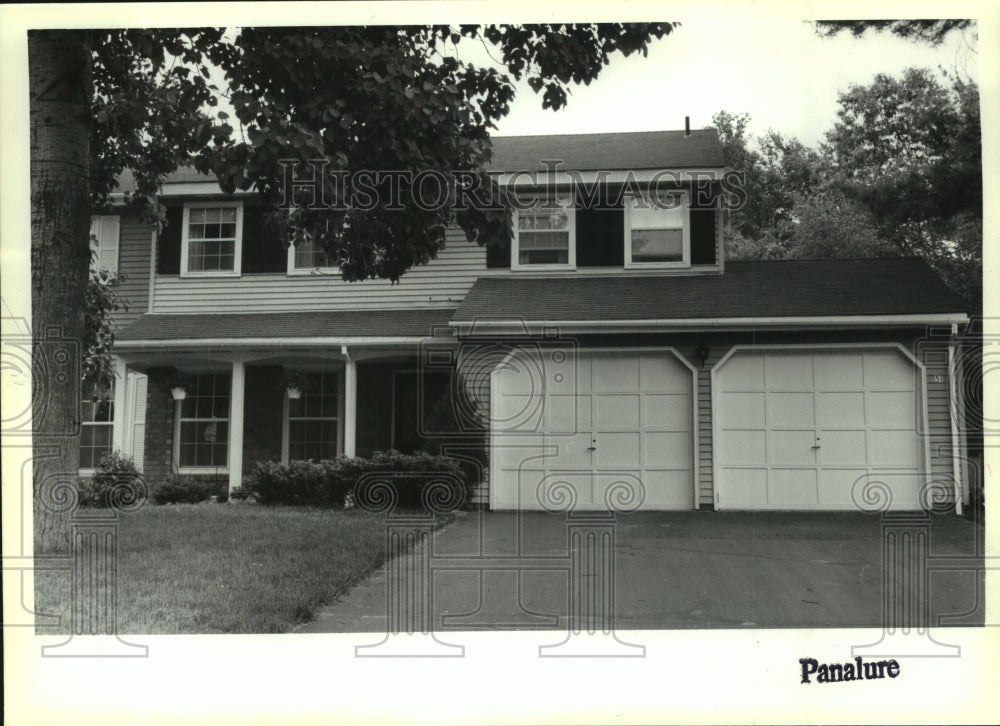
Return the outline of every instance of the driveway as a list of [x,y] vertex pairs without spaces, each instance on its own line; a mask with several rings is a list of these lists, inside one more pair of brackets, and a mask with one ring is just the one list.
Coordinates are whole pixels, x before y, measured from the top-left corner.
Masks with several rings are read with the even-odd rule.
[[[434,630],[566,629],[572,591],[592,593],[582,601],[602,600],[613,616],[616,629],[880,627],[882,623],[883,531],[889,531],[878,516],[852,513],[645,512],[618,516],[613,525],[596,524],[590,531],[613,532],[613,569],[577,545],[571,558],[566,516],[542,513],[462,512],[453,523],[433,536],[425,547],[403,557],[392,572],[412,572],[418,595],[428,576],[432,580],[427,611]],[[944,514],[929,521],[928,595],[925,612],[931,625],[983,625],[984,609],[976,594],[982,592],[981,551],[976,552],[983,527],[963,518]],[[323,611],[298,632],[386,632],[388,568],[384,568]],[[612,605],[602,585],[614,581]],[[430,566],[430,576],[419,575],[421,563]],[[910,564],[905,574],[911,576],[920,567]],[[907,530],[915,533],[923,528],[918,522]]]

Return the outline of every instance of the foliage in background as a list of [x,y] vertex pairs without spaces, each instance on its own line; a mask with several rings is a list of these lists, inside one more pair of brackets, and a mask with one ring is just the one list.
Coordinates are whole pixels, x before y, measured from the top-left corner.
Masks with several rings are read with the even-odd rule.
[[730,167],[745,173],[746,206],[728,215],[727,254],[731,259],[922,256],[968,304],[970,312],[981,312],[982,278],[982,162],[978,87],[971,81],[948,76],[946,85],[928,70],[910,68],[898,78],[878,74],[869,85],[854,85],[840,95],[838,118],[817,150],[773,131],[753,140],[747,132],[749,115],[720,112],[713,117]]
[[948,34],[954,30],[964,30],[976,27],[972,19],[894,19],[892,20],[856,20],[816,21],[817,33],[823,37],[833,37],[843,32],[850,32],[855,38],[860,37],[870,30],[877,33],[887,31],[899,37],[927,43],[933,46],[940,45]]
[[122,274],[105,270],[91,274],[88,284],[84,309],[85,319],[85,331],[83,341],[83,360],[82,371],[83,379],[93,383],[99,391],[110,391],[115,377],[111,350],[114,342],[115,332],[112,316],[117,311],[127,311],[128,306],[119,293],[119,287],[124,279]]

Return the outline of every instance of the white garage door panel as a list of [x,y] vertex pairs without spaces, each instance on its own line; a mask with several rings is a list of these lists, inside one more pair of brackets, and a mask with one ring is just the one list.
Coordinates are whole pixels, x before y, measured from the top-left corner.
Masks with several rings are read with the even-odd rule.
[[[526,383],[522,378],[543,368],[525,361],[501,367],[494,373],[493,410],[497,424],[493,438],[494,447],[506,446],[495,454],[494,480],[491,484],[491,505],[495,508],[547,509],[559,503],[548,497],[548,508],[539,498],[539,486],[546,492],[555,484],[575,489],[577,509],[605,509],[609,486],[620,495],[629,487],[644,489],[643,509],[691,509],[695,504],[692,372],[670,352],[585,352],[573,356],[559,369],[563,376],[548,375],[543,382]],[[544,453],[545,457],[531,462],[527,471],[519,458]],[[503,421],[517,421],[516,433],[502,430]]]
[[716,370],[713,380],[715,403],[716,482],[720,508],[773,509],[855,509],[851,490],[858,491],[866,479],[884,480],[892,492],[892,508],[909,509],[918,507],[924,451],[918,433],[920,377],[918,368],[898,349],[861,351],[737,351]]
[[818,477],[815,469],[790,469],[776,468],[771,471],[769,477],[769,490],[768,494],[770,501],[781,502],[783,508],[800,509],[814,509],[818,501]]

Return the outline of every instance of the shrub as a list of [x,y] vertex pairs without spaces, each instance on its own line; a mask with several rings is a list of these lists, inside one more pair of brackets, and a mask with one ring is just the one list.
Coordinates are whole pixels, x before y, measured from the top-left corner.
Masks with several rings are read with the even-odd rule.
[[[452,493],[464,502],[466,495],[467,479],[459,463],[450,457],[420,452],[407,455],[394,450],[389,450],[374,453],[365,466],[365,474],[384,474],[394,482],[398,498],[398,506],[407,507],[421,507],[424,488],[435,480],[432,475],[446,475],[461,483],[463,491]],[[360,498],[355,494],[356,501]]]
[[223,480],[188,476],[174,475],[152,488],[152,498],[157,504],[180,503],[197,503],[210,500],[214,496],[216,501],[223,502],[228,499],[227,483]]
[[116,451],[103,455],[97,466],[91,479],[80,481],[80,505],[92,507],[108,507],[113,503],[133,508],[140,506],[147,498],[146,484],[131,458]]
[[385,474],[381,479],[394,481],[398,506],[413,507],[421,505],[424,488],[435,479],[432,475],[451,475],[462,489],[450,495],[464,502],[467,484],[461,468],[456,461],[448,457],[419,453],[408,455],[393,450],[374,453],[370,459],[358,457],[350,458],[341,456],[331,460],[313,461],[295,461],[285,465],[278,462],[259,462],[244,480],[240,493],[240,497],[252,497],[263,504],[303,504],[325,506],[343,506],[348,498],[358,503],[358,497],[354,494],[355,486],[367,474]]
[[258,463],[245,480],[242,488],[263,504],[312,504],[329,506],[343,503],[344,496],[349,488],[335,460],[317,461],[295,461],[285,464],[270,461]]

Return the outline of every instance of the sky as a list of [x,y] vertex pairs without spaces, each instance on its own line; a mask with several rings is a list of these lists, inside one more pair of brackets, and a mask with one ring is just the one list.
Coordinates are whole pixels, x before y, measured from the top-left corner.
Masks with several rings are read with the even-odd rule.
[[[756,136],[771,128],[814,146],[835,121],[838,95],[852,84],[869,84],[877,73],[896,75],[909,66],[939,68],[977,80],[977,54],[972,30],[952,32],[941,47],[870,32],[858,40],[846,33],[829,40],[817,36],[812,24],[794,18],[744,14],[734,9],[731,13],[695,16],[652,46],[647,57],[615,55],[596,82],[588,86],[573,86],[568,106],[556,112],[541,109],[541,100],[521,81],[511,113],[499,123],[496,135],[576,133],[678,129],[684,126],[684,116],[690,116],[692,129],[711,125],[712,115],[721,110],[751,114],[750,131]],[[481,49],[461,47],[459,57],[481,59]]]

